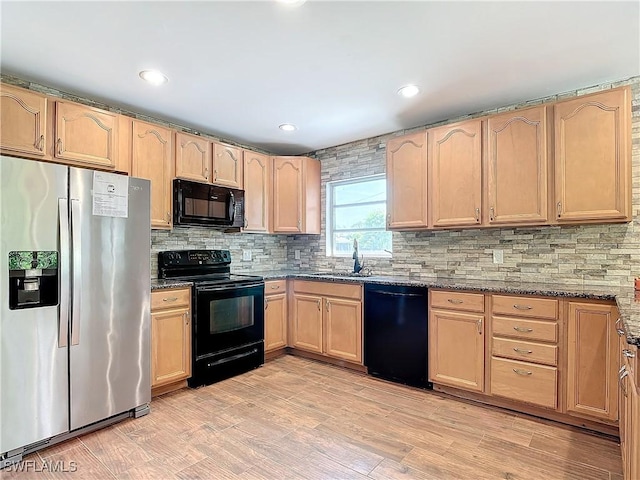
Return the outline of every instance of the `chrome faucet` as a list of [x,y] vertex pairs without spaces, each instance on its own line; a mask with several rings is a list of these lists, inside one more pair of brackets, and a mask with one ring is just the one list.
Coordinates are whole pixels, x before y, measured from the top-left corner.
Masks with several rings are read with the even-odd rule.
[[362,263],[360,260],[358,254],[358,244],[357,239],[354,239],[354,241],[353,245],[354,251],[352,257],[354,260],[354,264],[353,273],[360,273],[362,270],[364,266],[364,258],[362,255]]

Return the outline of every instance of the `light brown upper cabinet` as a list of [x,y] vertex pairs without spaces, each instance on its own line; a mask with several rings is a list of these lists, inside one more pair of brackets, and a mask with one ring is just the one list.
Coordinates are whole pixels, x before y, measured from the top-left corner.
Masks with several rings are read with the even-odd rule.
[[307,157],[280,156],[273,158],[273,233],[297,233],[320,234],[320,161]]
[[213,178],[211,181],[215,184],[224,185],[238,189],[243,189],[243,168],[242,149],[218,143],[213,143]]
[[83,164],[110,169],[115,169],[118,149],[118,115],[113,113],[82,105],[63,101],[55,101],[55,128],[56,138],[54,148],[54,156],[57,158]]
[[0,147],[3,152],[39,157],[47,157],[51,140],[51,134],[47,130],[47,99],[44,95],[4,84],[0,84]]
[[614,306],[587,302],[572,302],[568,302],[567,389],[567,412],[581,416],[594,417],[610,421],[616,421],[618,417],[618,365],[619,343],[615,328],[617,310]]
[[170,129],[140,121],[133,120],[132,153],[132,176],[143,178],[151,180],[151,228],[170,229],[172,225],[172,188],[171,184],[173,176],[172,161],[172,133]]
[[631,208],[630,203],[630,94],[628,86],[558,103],[554,107],[555,155],[555,198],[556,218],[558,222],[621,221],[630,221]]
[[387,229],[395,229],[427,228],[428,224],[427,209],[427,136],[425,131],[391,139],[386,143],[387,198]]
[[481,169],[482,159],[481,120],[473,120],[435,128],[427,130],[428,144],[428,163],[430,223],[434,228],[443,227],[476,226],[481,224],[481,190],[482,186]]
[[271,176],[271,161],[269,156],[246,150],[243,151],[244,170],[244,185],[245,197],[244,212],[245,217],[244,232],[253,232],[268,233],[270,225]]
[[485,161],[485,187],[486,199],[484,216],[489,225],[544,224],[548,222],[548,176],[547,107],[538,107],[501,114],[489,117],[487,121],[487,143]]
[[201,137],[181,132],[176,132],[175,137],[175,175],[178,177],[201,182],[210,182],[212,171],[212,149],[210,141]]

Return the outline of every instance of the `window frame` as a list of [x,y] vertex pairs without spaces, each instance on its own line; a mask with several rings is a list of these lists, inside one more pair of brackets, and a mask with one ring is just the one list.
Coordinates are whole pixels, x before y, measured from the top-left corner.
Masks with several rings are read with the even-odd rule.
[[[378,180],[386,180],[386,174],[376,174],[341,180],[327,182],[326,187],[326,257],[350,258],[353,253],[341,253],[333,252],[333,235],[336,231],[343,232],[390,232],[386,229],[386,225],[380,228],[369,227],[354,229],[336,229],[335,224],[336,219],[335,210],[335,187],[350,185]],[[385,188],[385,201],[379,201],[358,202],[338,205],[338,207],[355,207],[365,205],[385,204],[385,217],[386,211],[387,193]],[[392,258],[392,254],[387,252],[377,252],[374,254],[370,253],[366,254],[368,258],[383,258],[388,259]],[[393,250],[391,245],[391,251]]]

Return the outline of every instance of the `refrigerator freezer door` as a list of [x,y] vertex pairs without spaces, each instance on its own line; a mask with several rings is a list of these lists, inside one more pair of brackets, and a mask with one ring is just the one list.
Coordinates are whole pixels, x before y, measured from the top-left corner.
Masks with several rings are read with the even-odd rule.
[[92,215],[94,171],[70,168],[70,200],[73,259],[73,282],[70,354],[70,393],[71,431],[150,402],[150,181],[129,177],[128,218]]
[[[61,252],[59,244],[60,233],[59,204],[67,205],[59,200],[67,197],[67,167],[53,164],[0,156],[0,454],[25,446],[67,431],[69,427],[68,384],[68,352],[66,338],[59,339],[59,332],[65,333],[67,318],[59,319],[59,306],[18,309],[9,309],[9,252],[40,251],[58,252],[58,261],[67,261],[69,252]],[[58,294],[69,291],[69,285],[60,284]],[[61,282],[68,281],[68,275],[61,275]]]

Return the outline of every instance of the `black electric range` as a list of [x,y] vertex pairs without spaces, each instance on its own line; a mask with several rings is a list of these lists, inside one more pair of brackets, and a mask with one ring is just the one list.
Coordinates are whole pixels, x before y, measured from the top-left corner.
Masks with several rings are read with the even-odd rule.
[[158,278],[190,281],[194,283],[192,299],[192,376],[188,381],[189,386],[194,387],[210,384],[214,382],[257,367],[264,363],[264,279],[258,276],[230,274],[231,255],[228,250],[177,250],[160,252],[158,258]]

